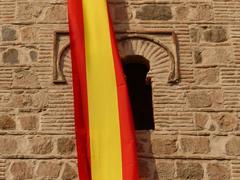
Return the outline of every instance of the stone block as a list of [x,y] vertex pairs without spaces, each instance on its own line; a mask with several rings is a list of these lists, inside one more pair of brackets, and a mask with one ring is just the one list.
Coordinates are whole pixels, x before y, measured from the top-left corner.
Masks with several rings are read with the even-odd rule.
[[31,61],[34,62],[36,62],[38,58],[38,54],[37,51],[33,50],[32,49],[29,53]]
[[136,14],[136,18],[142,20],[171,20],[173,17],[171,7],[167,6],[157,5],[146,5],[142,7],[143,8],[137,10]]
[[17,151],[18,146],[16,138],[15,140],[14,137],[5,137],[1,136],[0,141],[0,154],[11,155],[16,153]]
[[57,147],[58,151],[60,154],[64,154],[64,155],[73,153],[75,149],[75,142],[73,138],[69,138],[63,137],[65,138],[59,138],[57,142]]
[[213,15],[212,6],[209,4],[202,4],[194,5],[190,3],[185,3],[178,6],[176,8],[176,18],[177,20],[194,21],[209,21],[213,19]]
[[151,167],[152,163],[150,161],[152,160],[148,159],[150,160],[144,159],[138,159],[139,171],[140,180],[141,179],[150,179],[152,176],[154,172],[154,170],[152,166]]
[[25,116],[20,116],[18,120],[20,121],[22,131],[23,130],[27,130],[31,131],[34,130],[38,130],[39,124],[39,120],[37,116],[33,115],[23,115]]
[[132,8],[131,10],[128,6],[122,5],[117,5],[117,4],[113,6],[110,6],[110,10],[112,19],[115,21],[126,21],[132,19],[133,15],[133,13]]
[[195,28],[190,28],[190,32],[189,30],[191,42],[196,43],[200,42],[200,41],[202,37],[202,29],[194,27]]
[[176,19],[179,20],[188,20],[189,17],[188,17],[190,13],[190,7],[188,5],[184,4],[184,5],[177,6],[176,9]]
[[29,162],[21,161],[16,161],[11,164],[10,170],[11,174],[15,177],[13,178],[17,180],[21,180],[32,179],[33,177],[33,164],[29,164]]
[[204,113],[196,113],[195,116],[195,126],[197,130],[204,130],[206,127],[207,123],[209,119],[209,118],[208,114]]
[[197,8],[193,8],[189,16],[191,20],[198,21],[209,21],[213,19],[214,15],[214,13],[212,9],[213,7],[209,4],[200,4],[195,7]]
[[34,107],[39,109],[41,111],[45,110],[48,106],[49,100],[48,92],[44,90],[42,90],[36,93],[32,96],[33,104]]
[[2,40],[5,41],[13,41],[17,40],[17,34],[16,30],[12,27],[7,26],[3,26],[2,29]]
[[203,61],[202,57],[203,58],[201,54],[203,52],[198,49],[194,49],[193,53],[194,61],[197,65],[198,64],[202,63],[202,59]]
[[34,138],[30,140],[31,146],[31,151],[33,154],[37,154],[44,155],[52,153],[54,147],[52,139],[48,137],[34,137]]
[[28,107],[32,105],[32,97],[30,95],[22,94],[12,94],[8,103],[7,106],[18,108],[24,108]]
[[[47,8],[44,18],[45,21],[54,21],[52,22],[59,21],[67,21],[67,7],[65,5],[61,5],[57,4],[52,6],[48,8]],[[60,12],[62,13],[59,13]]]
[[9,49],[3,53],[3,55],[2,59],[3,63],[8,64],[18,64],[19,62],[19,54],[17,49],[11,48],[13,49]]
[[161,155],[162,154],[166,154],[168,155],[176,153],[178,149],[176,142],[177,142],[177,138],[176,137],[168,136],[162,136],[164,137],[160,137],[152,139],[152,150],[153,154]]
[[196,68],[194,72],[195,78],[195,82],[196,84],[205,85],[214,85],[218,83],[219,79],[219,69],[217,68],[197,68],[197,70]]
[[215,26],[217,27],[211,27],[208,29],[206,29],[203,33],[203,34],[205,41],[210,42],[218,43],[227,41],[228,39],[228,37],[226,29],[220,26]]
[[204,173],[204,172],[203,168],[201,164],[196,162],[177,162],[177,178],[182,179],[200,180],[203,179]]
[[159,179],[164,179],[169,180],[174,179],[175,168],[174,163],[175,162],[169,161],[157,160],[156,163],[157,175]]
[[214,120],[218,126],[218,129],[221,131],[230,132],[236,130],[238,126],[238,120],[235,114],[229,113],[218,113],[220,114],[216,114],[212,115],[213,122]]
[[31,42],[36,42],[37,40],[39,28],[35,27],[31,27],[25,26],[27,27],[23,27],[20,31],[21,41],[28,42],[28,43]]
[[7,115],[0,115],[0,130],[12,130],[16,129],[16,124],[13,118]]
[[18,20],[27,21],[32,21],[40,17],[45,7],[47,6],[46,3],[32,2],[28,2],[30,3],[18,3],[17,6],[16,12],[16,16]]
[[210,95],[205,91],[201,91],[202,90],[198,91],[193,91],[187,94],[187,100],[189,104],[190,108],[207,108],[212,106],[212,101]]
[[151,134],[148,132],[140,132],[142,133],[137,133],[137,151],[140,153],[151,153]]
[[213,107],[215,108],[219,108],[219,107],[223,108],[224,98],[223,90],[219,89],[218,90],[214,90],[210,92],[210,95],[213,103]]
[[62,180],[72,180],[78,177],[76,176],[78,175],[75,169],[69,164],[65,164],[64,170],[62,176]]
[[227,155],[234,156],[239,156],[240,154],[240,137],[234,137],[232,138],[227,142],[226,147],[226,151]]
[[226,47],[212,47],[210,48],[202,48],[196,49],[196,47],[193,51],[194,61],[196,64],[213,65],[226,64],[230,64],[233,62],[234,56],[233,58],[233,53],[231,49],[232,48]]
[[211,180],[230,180],[231,175],[229,167],[228,167],[221,162],[222,163],[212,163],[208,164],[207,169],[208,179]]
[[39,177],[50,179],[55,179],[59,177],[61,168],[61,163],[48,161],[43,161],[42,163],[41,161],[37,169],[37,172],[36,172],[38,176]]
[[185,137],[180,139],[181,149],[182,149],[184,153],[199,154],[206,154],[210,152],[210,142],[208,138],[206,137]]
[[15,72],[13,81],[12,86],[14,88],[25,88],[23,89],[29,88],[27,89],[32,88],[40,88],[40,84],[38,80],[38,78],[31,70],[23,69],[17,69]]

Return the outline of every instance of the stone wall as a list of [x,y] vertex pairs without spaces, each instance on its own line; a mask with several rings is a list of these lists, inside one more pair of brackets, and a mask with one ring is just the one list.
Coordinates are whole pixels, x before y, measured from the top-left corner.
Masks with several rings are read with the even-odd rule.
[[[150,63],[150,69],[149,76],[152,81],[155,127],[155,131],[137,131],[140,172],[142,180],[192,179],[197,180],[204,179],[217,180],[240,179],[240,128],[239,124],[240,116],[240,45],[240,0],[111,0],[110,5],[112,15],[119,42],[119,50],[122,57],[133,54],[144,56]],[[77,173],[73,113],[73,100],[71,78],[71,68],[69,47],[66,0],[0,0],[0,135],[0,179],[12,180],[39,179],[73,180],[77,178]]]

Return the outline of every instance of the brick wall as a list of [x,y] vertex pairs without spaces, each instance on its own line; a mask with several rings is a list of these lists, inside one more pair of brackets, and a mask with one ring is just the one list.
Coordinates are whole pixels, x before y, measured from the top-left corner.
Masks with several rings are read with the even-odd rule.
[[[240,0],[111,0],[110,5],[112,15],[119,42],[119,51],[122,58],[128,55],[141,55],[150,61],[150,71],[148,75],[152,79],[155,131],[137,131],[140,172],[141,180],[166,179],[202,179],[217,180],[240,179],[240,139],[239,135],[240,101],[240,30]],[[69,47],[66,0],[0,0],[0,135],[0,179],[12,180],[39,179],[53,179],[72,180],[77,179],[77,173],[73,115],[73,100],[71,78],[71,68]]]

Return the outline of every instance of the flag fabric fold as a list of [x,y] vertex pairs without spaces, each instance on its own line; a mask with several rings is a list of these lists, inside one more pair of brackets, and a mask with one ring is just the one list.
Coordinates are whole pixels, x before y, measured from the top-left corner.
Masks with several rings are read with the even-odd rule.
[[111,22],[108,11],[107,0],[68,0],[71,49],[74,99],[75,119],[79,176],[81,180],[138,180],[138,167],[137,163],[135,135],[130,104],[128,96],[127,87],[124,77]]

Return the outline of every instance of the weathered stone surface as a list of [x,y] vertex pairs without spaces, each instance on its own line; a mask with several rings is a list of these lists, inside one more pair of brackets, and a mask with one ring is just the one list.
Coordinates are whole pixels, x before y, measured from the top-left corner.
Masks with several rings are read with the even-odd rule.
[[37,130],[39,126],[39,120],[37,116],[33,115],[25,115],[20,117],[19,116],[20,125],[21,123],[21,128],[24,130]]
[[24,27],[20,30],[21,40],[25,42],[36,42],[37,40],[37,39],[39,28],[35,27],[30,27],[26,26],[28,27]]
[[7,115],[0,115],[0,130],[12,130],[16,129],[16,124],[12,117],[11,117]]
[[11,97],[10,102],[9,100],[8,106],[18,108],[23,108],[28,107],[32,105],[32,100],[31,96],[24,94],[13,94]]
[[201,154],[206,154],[210,152],[210,142],[208,138],[204,137],[185,137],[187,138],[182,138],[180,139],[181,149],[182,149],[184,153]]
[[[67,19],[67,7],[63,5],[57,5],[59,4],[55,5],[47,9],[44,20],[51,21],[66,21]],[[62,13],[59,13],[60,12]]]
[[210,107],[212,106],[212,102],[210,97],[208,93],[205,91],[193,91],[187,94],[187,99],[189,103],[189,106],[192,108],[203,108]]
[[61,164],[56,162],[46,161],[40,163],[37,169],[37,174],[39,177],[48,178],[58,178],[60,173],[61,168]]
[[202,130],[206,128],[206,125],[209,119],[209,118],[208,114],[204,113],[196,113],[195,116],[195,126],[197,129],[198,130]]
[[176,11],[176,19],[179,20],[199,21],[209,21],[213,19],[213,14],[211,5],[207,4],[200,4],[195,6],[192,4],[188,3],[184,3],[179,6],[177,6]]
[[63,172],[62,179],[63,180],[72,180],[76,178],[77,176],[77,172],[76,171],[71,165],[67,164],[66,164]]
[[18,52],[17,49],[8,49],[7,51],[3,53],[3,63],[10,64],[18,64],[19,62]]
[[152,152],[155,154],[172,154],[176,152],[178,148],[177,147],[176,143],[177,141],[176,137],[164,136],[166,137],[160,137],[152,139]]
[[195,49],[193,53],[195,63],[198,64],[202,63],[202,57],[201,53],[203,52],[199,51],[201,50]]
[[132,11],[130,10],[129,10],[128,6],[122,5],[117,5],[115,6],[110,6],[111,14],[113,16],[111,16],[113,20],[118,21],[126,21],[132,19],[133,15]]
[[230,172],[229,168],[225,165],[221,163],[212,163],[208,164],[207,168],[207,172],[209,180],[230,180]]
[[135,134],[137,135],[137,151],[140,153],[151,153],[151,146],[150,133],[148,132],[143,132]]
[[235,137],[231,138],[227,143],[226,146],[226,151],[227,155],[235,156],[239,156],[240,154],[240,137]]
[[213,42],[217,43],[227,41],[227,39],[228,39],[226,30],[222,27],[218,27],[219,26],[215,27],[211,27],[211,28],[204,31],[204,39],[208,42]]
[[192,26],[190,30],[190,37],[193,43],[194,42],[198,43],[202,42],[219,43],[224,42],[228,40],[228,34],[227,29],[224,28],[220,26],[209,26],[211,27],[205,26]]
[[11,166],[10,169],[11,173],[14,177],[14,179],[19,180],[24,180],[33,178],[33,169],[32,164],[29,164],[29,162],[20,161],[16,161],[18,162],[14,162]]
[[188,33],[190,33],[190,37],[191,41],[195,43],[200,42],[202,34],[201,29],[196,27],[192,27],[194,28],[190,28],[190,32]]
[[35,19],[39,17],[40,17],[41,14],[43,10],[46,5],[46,2],[45,5],[42,3],[36,2],[32,2],[30,3],[19,3],[17,7],[18,7],[17,9],[16,16],[18,20],[30,21]]
[[43,155],[51,153],[53,150],[53,145],[54,147],[52,139],[48,137],[36,137],[34,138],[30,141],[32,145],[31,150],[33,154],[41,154]]
[[213,104],[213,107],[216,108],[223,107],[222,104],[223,106],[224,100],[224,95],[222,90],[213,90],[210,94]]
[[165,179],[167,180],[174,179],[174,175],[175,171],[174,167],[174,163],[170,161],[163,161],[161,160],[159,161],[160,160],[156,161],[156,167],[159,180],[160,179]]
[[30,88],[40,88],[40,84],[38,80],[38,78],[32,71],[24,69],[18,69],[15,71],[12,87],[15,88],[25,88],[23,89]]
[[5,41],[13,41],[17,39],[17,33],[15,29],[11,27],[7,26],[3,26],[2,29],[2,40]]
[[183,5],[181,5],[176,8],[176,19],[179,20],[187,20],[190,12],[190,7],[185,4]]
[[139,174],[140,178],[147,178],[151,177],[152,171],[152,170],[149,164],[149,161],[145,159],[140,159],[138,160],[139,166]]
[[209,21],[213,19],[213,15],[212,6],[209,4],[200,4],[195,8],[197,9],[192,9],[192,11],[190,15],[190,19],[192,20],[201,21]]
[[39,91],[39,92],[33,95],[32,97],[33,101],[33,105],[34,107],[39,109],[40,110],[45,110],[48,106],[49,96],[47,92],[48,91]]
[[168,20],[172,19],[173,15],[172,14],[171,8],[168,6],[151,5],[146,5],[144,6],[136,12],[136,17],[137,19],[146,20]]
[[202,179],[204,175],[204,171],[202,166],[201,165],[201,164],[193,162],[177,162],[177,178],[183,179],[200,180]]
[[36,62],[38,58],[38,53],[36,51],[32,50],[32,52],[31,50],[29,54],[32,61],[32,62]]
[[221,114],[212,115],[212,119],[216,122],[218,126],[220,131],[233,131],[237,129],[238,125],[238,120],[236,116],[236,115],[229,113],[219,113]]
[[229,47],[223,47],[225,48],[219,47],[216,47],[212,48],[208,48],[194,49],[194,59],[195,63],[200,64],[210,65],[225,64],[231,64],[233,60],[233,56],[232,51]]
[[219,70],[216,68],[203,68],[205,69],[199,68],[201,69],[197,68],[199,69],[195,69],[195,78],[196,84],[206,85],[210,85],[217,84],[219,80]]
[[70,154],[74,152],[75,148],[75,143],[73,139],[74,138],[59,138],[57,142],[58,153],[59,152],[61,154]]
[[13,138],[15,137],[1,137],[0,140],[0,145],[1,143],[0,149],[0,153],[3,154],[7,154],[7,155],[11,154],[15,154],[17,152],[17,148],[18,146],[17,141]]

